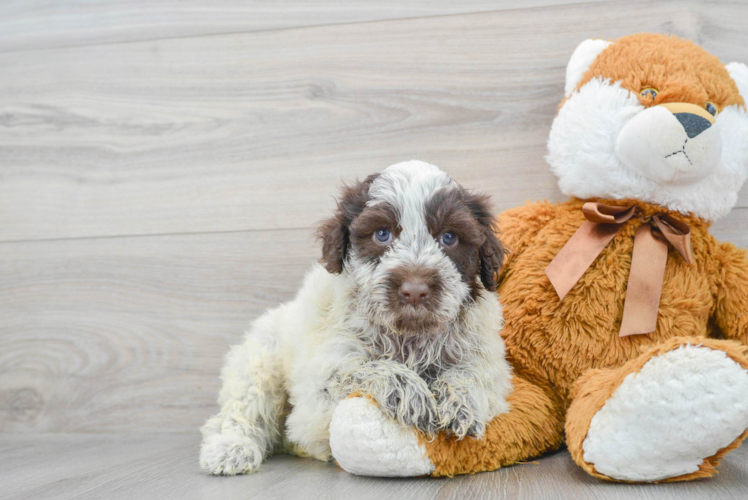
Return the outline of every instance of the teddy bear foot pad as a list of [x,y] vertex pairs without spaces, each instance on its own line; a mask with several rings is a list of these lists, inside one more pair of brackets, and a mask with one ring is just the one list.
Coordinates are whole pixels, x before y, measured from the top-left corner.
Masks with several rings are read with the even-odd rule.
[[697,472],[705,461],[740,438],[748,426],[748,372],[722,351],[694,345],[686,345],[652,358],[637,372],[628,374],[612,395],[593,417],[583,445],[584,461],[592,465],[598,473],[613,479],[627,481],[657,481],[685,476]]
[[330,445],[336,461],[346,471],[353,474],[388,477],[411,477],[431,474],[436,468],[426,455],[426,449],[418,440],[412,429],[406,428],[399,423],[386,417],[375,402],[363,397],[353,397],[339,403],[334,413],[330,427]]

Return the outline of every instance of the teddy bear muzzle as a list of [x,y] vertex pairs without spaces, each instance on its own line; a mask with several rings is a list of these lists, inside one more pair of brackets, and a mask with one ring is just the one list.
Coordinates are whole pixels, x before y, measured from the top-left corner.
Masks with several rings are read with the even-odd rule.
[[687,185],[695,183],[710,175],[718,166],[722,152],[722,142],[714,116],[702,108],[690,103],[666,103],[645,109],[629,120],[618,135],[615,146],[615,152],[618,157],[627,167],[653,181],[660,183]]

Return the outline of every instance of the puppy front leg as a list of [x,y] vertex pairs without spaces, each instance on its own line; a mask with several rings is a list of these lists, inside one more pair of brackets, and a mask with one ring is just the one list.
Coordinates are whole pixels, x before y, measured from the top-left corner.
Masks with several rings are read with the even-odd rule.
[[467,435],[474,437],[482,437],[485,432],[489,410],[489,398],[486,389],[480,386],[471,373],[457,369],[451,369],[442,373],[431,385],[431,389],[436,399],[439,422],[439,428],[446,430],[461,440]]
[[221,375],[223,382],[219,397],[220,412],[208,420],[201,430],[203,437],[200,453],[200,465],[203,470],[211,474],[231,475],[254,472],[280,441],[281,435],[280,420],[286,400],[277,337],[271,312],[256,321],[242,345],[233,346],[227,357]]
[[418,374],[401,363],[385,360],[374,360],[361,363],[350,363],[339,370],[334,385],[334,390],[344,397],[352,393],[357,392],[373,397],[386,415],[397,420],[407,426],[413,426],[430,436],[434,436],[438,423],[436,402],[427,384]]
[[498,344],[494,346],[488,345],[484,352],[490,353],[495,351],[494,356],[478,357],[465,364],[453,367],[442,372],[431,384],[430,388],[436,400],[440,428],[448,431],[459,439],[469,436],[480,438],[484,435],[488,422],[498,415],[509,411],[508,396],[512,389],[511,376],[511,369],[503,356],[503,352]]

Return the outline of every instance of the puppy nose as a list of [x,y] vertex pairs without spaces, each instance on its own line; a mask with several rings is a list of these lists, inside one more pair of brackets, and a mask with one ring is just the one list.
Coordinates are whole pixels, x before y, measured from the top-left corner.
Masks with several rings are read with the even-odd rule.
[[402,298],[410,305],[418,305],[426,301],[428,298],[430,290],[429,286],[423,278],[413,277],[404,281],[399,288],[399,292]]
[[715,122],[715,117],[703,108],[690,103],[666,103],[659,105],[669,110],[681,125],[686,133],[688,138],[692,139],[711,127]]

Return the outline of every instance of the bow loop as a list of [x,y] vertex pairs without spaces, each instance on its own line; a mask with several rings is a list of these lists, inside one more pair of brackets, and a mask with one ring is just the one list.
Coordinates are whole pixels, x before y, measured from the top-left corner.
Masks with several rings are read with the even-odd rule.
[[611,206],[595,202],[587,202],[582,207],[583,213],[588,221],[595,223],[602,223],[621,224],[636,216],[639,210],[636,206],[629,207]]
[[695,263],[693,252],[690,227],[685,223],[674,218],[667,214],[659,214],[652,217],[656,226],[665,238],[675,249],[688,265]]
[[[692,264],[694,259],[689,226],[665,213],[643,217],[644,224],[637,229],[634,241],[634,248],[619,336],[650,333],[655,331],[669,244],[673,246],[687,264]],[[546,274],[561,300],[569,292],[625,223],[639,214],[640,210],[635,206],[628,207],[612,206],[594,202],[587,202],[581,207],[586,220],[546,268]]]

